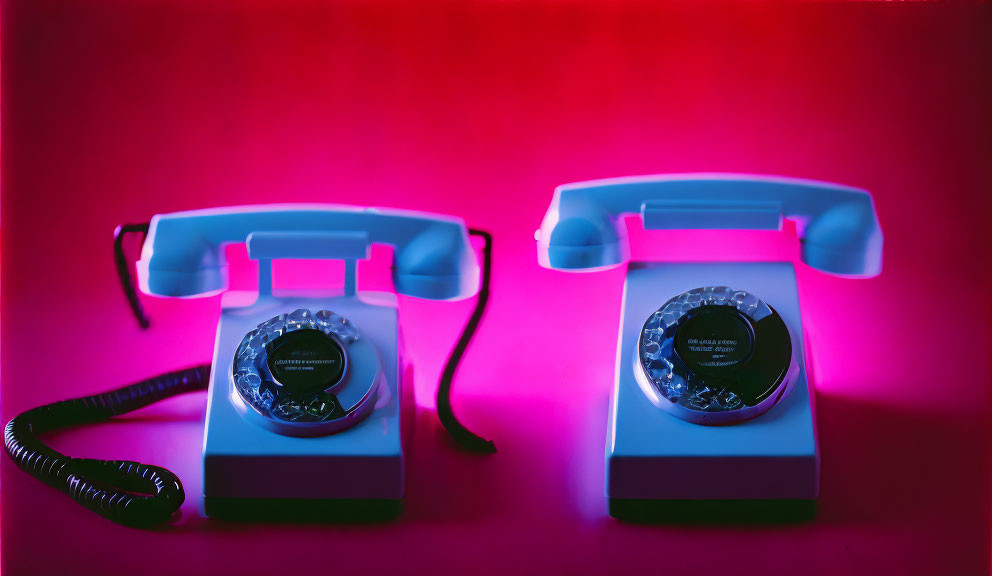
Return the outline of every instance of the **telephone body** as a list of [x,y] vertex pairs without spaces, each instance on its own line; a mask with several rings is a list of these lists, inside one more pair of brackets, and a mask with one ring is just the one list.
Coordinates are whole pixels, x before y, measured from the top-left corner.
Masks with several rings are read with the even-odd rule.
[[[793,265],[787,262],[630,262],[624,285],[615,374],[609,414],[606,447],[606,492],[611,516],[635,517],[685,513],[768,510],[755,504],[788,505],[805,516],[814,511],[819,491],[820,464],[813,395],[806,373],[804,332]],[[559,186],[537,236],[539,264],[547,268],[569,271],[597,270],[622,265],[630,259],[622,216],[639,213],[646,229],[780,229],[783,217],[796,220],[803,262],[824,272],[851,277],[869,277],[881,273],[882,235],[871,196],[864,190],[815,181],[788,178],[725,174],[683,174],[597,180]],[[679,337],[694,313],[706,309],[730,315],[730,324],[710,332],[697,320],[697,333],[717,336],[708,342],[720,344],[720,334],[735,330],[751,343],[750,356],[731,348],[716,348],[700,363],[698,349],[685,346],[708,340]],[[760,354],[773,357],[769,389],[754,395],[754,403],[741,402],[742,373]],[[786,329],[777,336],[737,328],[762,325],[753,319],[773,319]],[[710,375],[714,381],[728,386],[708,386]],[[695,381],[695,393],[686,384]]]
[[[401,411],[401,397],[413,394],[394,294],[357,291],[357,260],[368,258],[372,242],[394,246],[394,282],[397,293],[437,300],[463,299],[477,292],[479,272],[464,223],[459,219],[404,211],[322,205],[279,205],[236,207],[163,214],[152,217],[137,269],[141,291],[159,297],[195,297],[218,293],[227,287],[223,245],[246,241],[249,257],[259,262],[259,297],[250,304],[223,297],[210,378],[203,448],[203,512],[209,516],[327,513],[391,515],[398,510],[404,491],[404,437],[410,415]],[[272,291],[272,260],[281,259],[339,259],[345,262],[345,285],[342,293],[314,295]]]

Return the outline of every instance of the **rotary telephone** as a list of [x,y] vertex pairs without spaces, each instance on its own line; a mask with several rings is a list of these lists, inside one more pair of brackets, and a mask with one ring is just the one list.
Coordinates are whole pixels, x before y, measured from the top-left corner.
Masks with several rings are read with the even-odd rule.
[[[746,509],[756,502],[815,503],[819,490],[819,454],[811,389],[806,379],[804,337],[793,265],[786,262],[707,262],[691,263],[629,262],[625,283],[606,450],[606,491],[612,516],[637,517],[650,510],[664,515],[678,503],[714,503]],[[784,217],[796,221],[803,262],[823,272],[848,277],[872,277],[881,272],[883,237],[870,193],[860,189],[809,180],[726,174],[683,174],[598,180],[558,186],[536,237],[540,265],[562,271],[600,270],[628,263],[629,251],[622,216],[639,215],[646,230],[717,229],[779,230]]]
[[[324,511],[376,517],[397,513],[403,494],[403,417],[400,407],[407,364],[394,296],[357,290],[357,260],[368,258],[371,243],[386,244],[394,248],[393,280],[397,293],[434,300],[458,300],[479,293],[477,305],[446,365],[438,389],[438,415],[443,426],[462,444],[477,451],[494,452],[494,445],[470,432],[455,418],[450,405],[450,387],[457,365],[482,317],[488,297],[492,236],[481,230],[468,230],[460,219],[406,211],[324,205],[264,205],[201,210],[156,215],[146,224],[120,226],[115,233],[115,258],[125,294],[142,328],[150,326],[132,283],[122,243],[125,233],[145,234],[137,274],[141,292],[162,297],[202,297],[225,290],[227,278],[223,250],[225,244],[246,242],[249,258],[259,261],[259,297],[250,304],[223,304],[212,364],[176,371],[106,393],[41,406],[14,417],[5,428],[5,448],[19,466],[97,513],[126,525],[146,526],[168,521],[185,499],[181,481],[165,468],[134,462],[70,458],[46,446],[37,435],[55,428],[104,420],[180,393],[208,388],[208,399],[203,448],[203,512],[209,516],[245,516]],[[272,293],[272,260],[285,259],[339,259],[345,262],[344,293],[314,296]],[[482,276],[469,240],[469,234],[484,238]]]

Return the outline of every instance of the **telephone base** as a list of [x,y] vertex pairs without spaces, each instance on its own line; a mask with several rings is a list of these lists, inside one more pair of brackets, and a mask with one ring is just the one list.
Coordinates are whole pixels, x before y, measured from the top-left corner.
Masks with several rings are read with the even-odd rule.
[[632,523],[665,523],[691,525],[696,524],[733,524],[737,523],[750,524],[758,523],[772,524],[799,523],[813,519],[817,512],[817,500],[788,499],[772,500],[767,499],[753,500],[656,500],[634,499],[609,499],[609,513],[612,517]]
[[229,520],[285,522],[332,522],[355,523],[389,521],[399,516],[403,508],[403,501],[398,499],[292,499],[280,498],[276,499],[254,498],[211,498],[204,496],[204,511],[207,516]]
[[[692,501],[714,501],[704,508],[761,508],[757,503],[729,505],[727,501],[814,501],[819,495],[819,457],[811,391],[806,374],[802,325],[794,269],[790,263],[631,263],[625,284],[615,386],[611,400],[606,457],[606,494],[618,514],[654,500],[661,509],[691,508]],[[726,285],[755,294],[776,310],[788,327],[799,372],[791,393],[765,413],[753,419],[731,425],[711,426],[691,423],[668,414],[653,404],[637,384],[633,365],[639,332],[645,320],[671,297],[697,287]]]
[[[403,359],[395,296],[362,292],[355,296],[321,297],[265,297],[248,306],[222,306],[209,391],[203,450],[203,514],[248,517],[268,513],[290,514],[304,504],[339,512],[354,511],[361,517],[378,508],[391,508],[404,494],[404,459],[401,426],[401,394],[408,393],[409,382],[402,382]],[[346,318],[358,328],[360,337],[374,344],[382,367],[378,399],[370,415],[356,424],[339,432],[313,437],[296,437],[278,433],[245,416],[235,405],[232,372],[234,353],[243,336],[266,319],[301,308],[330,310]],[[368,502],[368,506],[351,505],[359,501]],[[403,413],[404,429],[409,414]],[[409,398],[402,399],[409,408]]]

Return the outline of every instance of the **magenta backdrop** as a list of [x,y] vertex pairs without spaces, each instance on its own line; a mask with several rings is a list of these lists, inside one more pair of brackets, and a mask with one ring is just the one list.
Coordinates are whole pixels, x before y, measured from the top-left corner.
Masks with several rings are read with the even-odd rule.
[[[113,226],[161,212],[245,203],[312,201],[408,208],[459,215],[496,235],[491,308],[456,380],[455,405],[470,425],[495,440],[501,452],[488,458],[468,455],[451,446],[434,422],[432,394],[441,366],[473,304],[400,300],[407,338],[416,365],[417,432],[409,459],[406,513],[384,525],[262,525],[206,520],[197,513],[204,394],[173,400],[115,421],[51,436],[55,446],[75,456],[136,459],[169,467],[183,478],[190,496],[176,524],[156,531],[128,530],[97,517],[2,461],[2,567],[5,574],[355,573],[715,572],[777,574],[983,574],[989,572],[988,461],[989,242],[992,19],[988,7],[764,4],[457,3],[416,8],[400,3],[6,1],[3,16],[2,406],[4,420],[36,404],[115,387],[162,371],[210,360],[219,300],[145,300],[156,327],[139,332],[117,287],[110,251]],[[538,268],[532,236],[558,183],[610,176],[689,171],[756,172],[829,180],[872,190],[886,237],[884,274],[874,280],[848,282],[799,266],[800,289],[816,382],[823,471],[820,515],[814,522],[795,526],[637,526],[609,519],[603,494],[603,450],[624,270],[574,276]],[[634,256],[649,259],[794,259],[793,233],[646,233],[633,224]],[[388,250],[362,268],[363,287],[388,287]],[[282,285],[333,283],[334,265],[313,280],[291,263],[282,268]]]

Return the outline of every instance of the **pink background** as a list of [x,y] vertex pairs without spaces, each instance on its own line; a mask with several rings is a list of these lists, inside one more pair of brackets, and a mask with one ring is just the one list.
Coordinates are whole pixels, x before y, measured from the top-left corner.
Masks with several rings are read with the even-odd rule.
[[[155,329],[139,332],[118,289],[111,256],[111,231],[120,222],[146,220],[153,213],[243,203],[315,201],[408,208],[454,214],[496,235],[492,305],[455,381],[455,406],[472,428],[495,440],[501,452],[488,458],[465,454],[448,442],[434,421],[432,395],[442,364],[473,304],[401,300],[406,335],[416,365],[417,431],[409,460],[406,513],[394,523],[353,526],[233,523],[203,519],[197,511],[204,394],[175,399],[118,420],[50,436],[53,445],[74,456],[135,459],[170,467],[184,480],[189,497],[176,524],[153,532],[123,528],[95,516],[2,460],[2,567],[4,574],[246,574],[344,570],[355,573],[703,572],[782,574],[986,574],[989,562],[988,496],[989,228],[992,20],[988,7],[919,5],[506,3],[392,3],[7,1],[3,10],[2,418],[38,404],[107,389],[160,372],[210,360],[219,300],[145,300]],[[609,519],[603,494],[603,451],[623,270],[574,276],[538,268],[532,236],[558,183],[610,176],[687,171],[754,172],[823,179],[871,189],[886,237],[884,273],[876,279],[849,282],[799,266],[800,289],[815,374],[823,470],[820,515],[809,524],[776,526],[638,526]],[[646,259],[795,259],[795,233],[646,233],[633,222],[634,255]],[[333,284],[333,264],[314,277],[288,263],[277,285]],[[388,250],[362,267],[363,287],[388,287]]]

